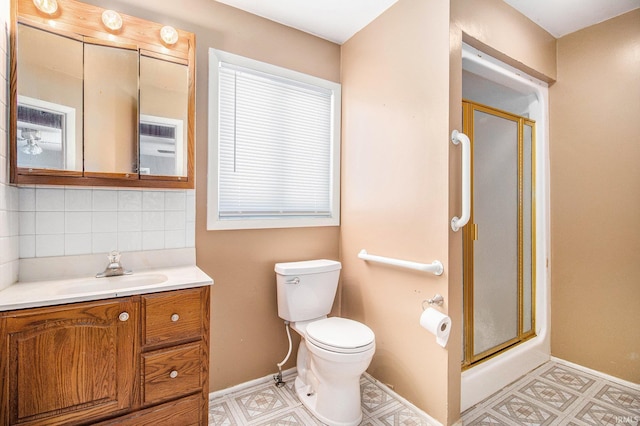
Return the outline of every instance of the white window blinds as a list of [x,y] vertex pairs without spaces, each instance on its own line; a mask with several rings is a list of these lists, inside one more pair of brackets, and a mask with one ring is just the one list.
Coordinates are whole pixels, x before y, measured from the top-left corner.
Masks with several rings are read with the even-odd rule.
[[218,210],[219,220],[241,218],[316,217],[328,217],[332,216],[333,166],[333,94],[332,90],[226,63],[219,62],[218,173]]

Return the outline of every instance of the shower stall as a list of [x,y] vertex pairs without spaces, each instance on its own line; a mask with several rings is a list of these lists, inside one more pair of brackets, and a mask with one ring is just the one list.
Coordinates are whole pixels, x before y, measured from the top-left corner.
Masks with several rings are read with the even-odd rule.
[[463,50],[463,131],[471,139],[471,219],[463,229],[464,265],[464,332],[461,401],[461,409],[465,410],[549,359],[549,272],[547,261],[549,254],[548,171],[548,110],[547,85],[465,44]]

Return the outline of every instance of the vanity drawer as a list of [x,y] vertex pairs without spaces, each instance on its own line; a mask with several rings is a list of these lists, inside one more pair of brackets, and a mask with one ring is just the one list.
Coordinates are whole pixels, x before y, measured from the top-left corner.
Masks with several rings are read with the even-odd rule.
[[157,406],[103,422],[94,426],[110,426],[114,425],[123,426],[198,426],[204,423],[201,421],[202,411],[202,395],[191,395],[191,396],[175,401],[170,402]]
[[143,344],[148,345],[154,345],[169,342],[182,341],[192,339],[198,339],[202,338],[203,322],[203,304],[202,289],[181,290],[142,296],[143,313],[144,317],[143,328]]
[[142,355],[142,362],[143,404],[148,404],[202,390],[202,373],[203,351],[200,342],[151,352]]

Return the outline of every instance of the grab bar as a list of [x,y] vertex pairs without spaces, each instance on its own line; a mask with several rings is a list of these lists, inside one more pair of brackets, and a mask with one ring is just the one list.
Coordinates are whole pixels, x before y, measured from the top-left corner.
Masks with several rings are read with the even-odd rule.
[[454,216],[451,221],[451,227],[453,231],[457,231],[468,223],[470,216],[470,195],[471,178],[470,171],[471,164],[470,151],[470,140],[464,133],[453,130],[451,137],[451,141],[456,145],[460,142],[462,151],[462,198],[461,202],[462,206],[462,210],[461,217]]
[[358,257],[366,261],[370,261],[387,264],[400,267],[417,270],[425,272],[430,272],[436,275],[442,275],[444,271],[444,267],[440,261],[436,260],[429,264],[415,262],[391,258],[368,254],[366,250],[364,248],[359,252]]

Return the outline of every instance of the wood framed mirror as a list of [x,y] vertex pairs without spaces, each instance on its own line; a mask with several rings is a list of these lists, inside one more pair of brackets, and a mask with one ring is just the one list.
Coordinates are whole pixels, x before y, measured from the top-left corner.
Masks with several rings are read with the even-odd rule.
[[47,5],[55,4],[55,8],[40,10],[34,0],[11,0],[10,107],[10,171],[12,183],[25,184],[133,186],[173,188],[194,188],[195,57],[195,34],[72,0],[46,0]]

